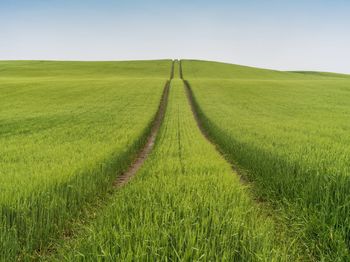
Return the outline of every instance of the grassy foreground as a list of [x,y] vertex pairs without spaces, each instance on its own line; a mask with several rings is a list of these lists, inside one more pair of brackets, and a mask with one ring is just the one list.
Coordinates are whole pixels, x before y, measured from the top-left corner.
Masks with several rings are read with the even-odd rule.
[[14,261],[15,257],[23,259],[29,258],[34,250],[39,251],[47,246],[50,241],[59,235],[69,219],[74,218],[85,204],[104,194],[111,185],[117,174],[127,167],[136,152],[142,146],[158,107],[164,85],[170,74],[171,61],[125,62],[54,62],[25,61],[21,62],[0,62],[0,210],[0,261]]
[[[170,261],[299,261],[350,261],[350,149],[349,144],[350,76],[341,74],[312,72],[284,72],[202,61],[182,61],[183,72],[174,70],[167,112],[153,151],[135,178],[126,186],[115,191],[111,190],[113,181],[129,164],[144,143],[157,110],[164,86],[170,75],[172,61],[96,62],[0,61],[0,261],[30,260],[83,261]],[[181,77],[182,73],[190,83],[201,122],[209,135],[230,161],[238,166],[252,183],[242,185],[230,166],[201,133],[191,111]],[[271,214],[270,202],[276,212]]]
[[281,72],[217,63],[194,61],[184,61],[182,65],[184,76],[190,82],[203,124],[210,135],[233,162],[248,170],[247,174],[259,190],[260,197],[274,202],[277,208],[283,210],[281,218],[290,226],[290,231],[300,239],[306,251],[317,260],[332,261],[350,261],[350,138],[349,134],[350,126],[349,118],[350,110],[350,80],[348,75],[308,72]]
[[172,80],[166,115],[153,151],[138,174],[128,185],[116,192],[110,204],[97,213],[95,221],[82,229],[82,233],[61,247],[56,257],[57,261],[91,261],[97,258],[104,261],[214,261],[218,260],[229,261],[287,261],[291,258],[288,244],[279,243],[275,238],[273,222],[259,211],[258,206],[253,202],[240,182],[237,175],[233,174],[230,166],[204,138],[197,126],[187,100],[182,80]]

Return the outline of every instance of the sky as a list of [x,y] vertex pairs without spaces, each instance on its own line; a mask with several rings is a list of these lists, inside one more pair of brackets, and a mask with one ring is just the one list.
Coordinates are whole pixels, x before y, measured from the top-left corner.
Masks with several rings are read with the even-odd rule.
[[350,0],[215,0],[82,0],[0,0],[0,60],[134,60],[171,58],[212,60],[282,70],[308,70],[350,73]]

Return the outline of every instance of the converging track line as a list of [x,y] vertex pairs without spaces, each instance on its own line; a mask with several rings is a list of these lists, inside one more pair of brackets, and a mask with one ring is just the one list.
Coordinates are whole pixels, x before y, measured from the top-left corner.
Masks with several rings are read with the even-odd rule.
[[165,85],[159,107],[152,125],[151,131],[147,139],[145,144],[142,149],[141,149],[132,163],[124,173],[119,176],[113,183],[114,187],[119,188],[125,185],[137,172],[142,166],[147,158],[154,147],[155,142],[156,138],[164,117],[168,101],[169,92],[171,80],[174,76],[174,62],[173,60],[170,76],[170,80],[167,81]]
[[213,145],[217,151],[225,160],[225,161],[229,163],[231,167],[233,172],[239,177],[240,182],[244,185],[248,184],[248,182],[233,165],[230,161],[228,161],[216,143],[214,143],[206,131],[201,122],[197,111],[195,101],[191,87],[188,81],[184,79],[182,67],[182,62],[180,59],[179,63],[180,77],[182,80],[184,84],[185,89],[187,98],[189,103],[196,122],[198,127],[203,135],[209,143]]

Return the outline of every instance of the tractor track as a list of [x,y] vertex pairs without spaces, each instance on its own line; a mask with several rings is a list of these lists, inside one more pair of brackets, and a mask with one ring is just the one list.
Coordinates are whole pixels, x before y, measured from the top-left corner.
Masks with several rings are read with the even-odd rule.
[[246,185],[249,183],[243,176],[239,170],[229,161],[218,145],[214,142],[208,134],[203,125],[201,121],[196,107],[196,103],[193,94],[192,89],[188,81],[184,79],[181,60],[180,60],[179,64],[180,76],[184,84],[186,95],[196,122],[198,127],[200,130],[202,134],[208,142],[214,146],[216,150],[225,160],[231,167],[232,171],[238,176],[241,183],[241,184]]
[[[113,183],[114,187],[119,188],[123,186],[130,181],[130,180],[138,171],[140,169],[154,147],[155,141],[164,117],[167,105],[169,92],[171,81],[174,77],[175,67],[176,60],[173,60],[170,75],[170,79],[166,83],[163,92],[162,96],[156,116],[153,121],[150,133],[147,138],[145,144],[138,153],[136,157],[126,171],[119,176],[117,178]],[[248,182],[240,173],[233,164],[229,161],[227,159],[216,143],[212,140],[206,131],[202,124],[197,111],[196,106],[191,87],[188,81],[184,79],[181,60],[178,61],[179,67],[179,78],[183,81],[187,97],[193,114],[198,127],[203,135],[210,144],[212,144],[219,153],[230,165],[234,173],[237,174],[242,184],[247,184]]]
[[138,153],[136,157],[126,171],[117,177],[113,184],[114,188],[119,188],[125,185],[137,172],[142,166],[148,157],[154,146],[156,138],[164,117],[166,111],[171,80],[173,79],[174,75],[174,66],[175,62],[173,60],[170,75],[170,79],[166,82],[161,99],[155,118],[153,121],[150,133],[147,138],[145,144]]

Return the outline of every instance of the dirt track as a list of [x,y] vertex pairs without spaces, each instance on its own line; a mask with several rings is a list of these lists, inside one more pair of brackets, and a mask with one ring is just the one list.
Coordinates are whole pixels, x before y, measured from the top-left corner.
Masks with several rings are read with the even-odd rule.
[[[127,183],[137,172],[141,167],[147,158],[149,154],[152,150],[160,127],[165,113],[167,104],[170,85],[171,81],[174,77],[174,70],[175,61],[173,61],[170,76],[170,80],[167,81],[164,89],[159,107],[154,121],[152,125],[151,131],[147,139],[146,143],[140,151],[135,159],[125,172],[116,179],[114,183],[114,187],[121,187]],[[207,140],[208,142],[212,144],[221,155],[225,158],[221,151],[208,135],[206,131],[203,127],[198,115],[195,105],[195,103],[190,85],[189,85],[188,81],[184,80],[183,75],[181,61],[179,61],[179,76],[183,81],[188,99],[195,119],[198,127],[203,135]],[[232,169],[239,177],[242,184],[246,184],[248,182],[239,173],[233,165],[231,164]]]
[[160,127],[163,120],[167,105],[169,91],[171,79],[173,78],[174,74],[174,61],[171,70],[170,79],[166,83],[163,92],[159,107],[155,118],[152,125],[150,133],[143,148],[141,149],[132,163],[124,173],[119,176],[114,182],[114,187],[121,187],[127,183],[137,172],[141,167],[154,147],[155,141]]
[[219,147],[215,144],[207,133],[202,124],[200,120],[196,109],[195,102],[192,91],[191,87],[188,81],[184,79],[182,69],[181,60],[180,62],[180,67],[179,65],[180,71],[180,76],[183,81],[185,88],[187,97],[193,114],[198,127],[200,130],[202,134],[206,139],[206,140],[214,146],[219,153],[230,165],[234,173],[238,175],[239,178],[241,183],[245,185],[249,183],[248,182],[240,173],[231,163],[231,162],[227,160],[222,152]]

